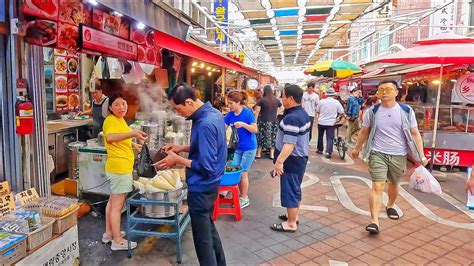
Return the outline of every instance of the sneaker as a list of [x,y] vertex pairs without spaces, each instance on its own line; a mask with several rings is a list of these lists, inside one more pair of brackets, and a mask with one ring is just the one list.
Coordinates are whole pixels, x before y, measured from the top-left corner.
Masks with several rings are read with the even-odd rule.
[[323,154],[323,151],[317,150],[317,152],[315,153],[319,154]]
[[239,201],[241,209],[248,207],[250,203],[250,199],[249,198],[243,199],[245,198],[240,198]]
[[[113,240],[112,236],[110,236],[105,233],[102,236],[102,241],[105,245],[106,244],[112,241]],[[126,236],[126,235],[125,231],[121,231],[121,235],[122,237]]]
[[[118,250],[128,250],[128,246],[127,241],[125,238],[124,241],[121,243],[120,244],[114,241],[112,241],[111,248],[111,250],[115,251]],[[137,247],[137,243],[133,241],[130,241],[130,245],[131,249],[133,249]]]
[[330,159],[331,157],[331,155],[329,153],[325,152],[324,154],[325,158],[326,158]]

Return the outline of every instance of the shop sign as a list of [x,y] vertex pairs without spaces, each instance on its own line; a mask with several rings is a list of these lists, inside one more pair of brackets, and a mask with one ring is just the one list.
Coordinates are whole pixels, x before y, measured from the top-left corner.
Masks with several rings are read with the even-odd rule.
[[430,36],[435,36],[440,34],[451,33],[455,30],[453,27],[456,22],[456,1],[446,0],[432,0],[431,6],[434,7],[445,4],[448,2],[452,2],[440,10],[436,12],[431,15],[431,21],[430,25],[433,25],[437,27],[430,27]]
[[[474,151],[453,150],[441,149],[436,149],[434,153],[434,164],[437,165],[461,166],[472,166],[474,159]],[[424,148],[425,157],[429,160],[431,159],[431,148]]]
[[78,228],[77,225],[62,234],[62,235],[52,240],[42,247],[34,252],[30,255],[15,264],[16,265],[42,265],[46,266],[67,265],[74,265],[75,259],[79,257]]
[[30,189],[17,193],[16,198],[16,200],[18,200],[22,206],[27,204],[37,202],[39,198],[39,196],[35,188],[30,188]]
[[104,32],[99,31],[83,25],[81,25],[80,33],[80,39],[82,48],[88,49],[105,53],[106,54],[117,56],[122,58],[137,61],[137,45],[134,43],[120,38]]
[[387,1],[385,5],[376,12],[375,17],[377,19],[386,18],[390,18],[392,15],[392,1]]
[[255,79],[249,79],[247,82],[247,87],[250,89],[255,90],[258,86],[259,85],[257,80]]
[[0,196],[0,217],[2,217],[6,215],[15,210],[15,204],[14,197],[13,193],[10,192],[10,193]]
[[468,103],[474,104],[474,73],[471,73],[464,75],[457,80],[454,86],[455,93],[456,93],[463,102]]
[[[217,22],[220,23],[229,21],[228,20],[228,0],[215,0],[214,3],[214,7],[213,12]],[[216,28],[214,33],[215,39],[215,43],[218,44],[227,44],[228,42],[228,37],[218,28]],[[221,24],[219,24],[223,26],[225,25]]]

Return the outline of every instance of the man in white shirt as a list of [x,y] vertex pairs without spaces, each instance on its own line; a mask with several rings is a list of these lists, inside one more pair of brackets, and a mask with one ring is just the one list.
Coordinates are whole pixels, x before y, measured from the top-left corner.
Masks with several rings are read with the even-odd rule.
[[318,134],[317,153],[322,155],[324,150],[323,141],[324,134],[326,131],[326,141],[327,145],[326,150],[324,154],[326,158],[330,158],[333,151],[334,139],[334,135],[335,125],[338,115],[344,114],[344,109],[340,102],[334,98],[337,94],[333,88],[329,88],[326,92],[327,98],[320,101],[316,109],[316,113],[318,114]]
[[303,93],[302,106],[310,118],[311,124],[309,139],[310,142],[312,138],[313,124],[314,120],[316,111],[316,108],[319,103],[319,98],[318,94],[314,91],[315,89],[315,83],[310,81],[307,85],[307,91]]

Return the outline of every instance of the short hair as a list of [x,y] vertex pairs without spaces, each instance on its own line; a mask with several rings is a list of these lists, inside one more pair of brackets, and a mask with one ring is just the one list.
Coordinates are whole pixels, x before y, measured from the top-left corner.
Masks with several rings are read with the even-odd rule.
[[102,89],[103,91],[102,86],[100,81],[95,81],[94,84],[95,82],[94,86],[94,90],[98,90],[102,91]]
[[245,105],[247,100],[247,95],[245,92],[239,91],[230,91],[227,96],[229,100],[230,100],[233,102],[240,103],[238,104]]
[[190,99],[194,101],[197,99],[194,89],[189,84],[185,83],[181,83],[177,85],[168,93],[168,99],[178,105],[184,105],[184,104],[187,99]]
[[308,88],[311,87],[315,88],[313,87],[315,87],[315,83],[312,81],[310,82],[308,82],[307,85]]
[[303,92],[303,90],[297,85],[290,85],[284,88],[284,92],[286,97],[293,97],[296,103],[300,104],[302,100]]
[[285,83],[284,85],[284,89],[285,88],[291,85],[290,83]]
[[397,90],[398,88],[399,87],[397,82],[393,80],[383,80],[376,86],[378,87],[383,84],[385,84],[390,83],[394,85]]

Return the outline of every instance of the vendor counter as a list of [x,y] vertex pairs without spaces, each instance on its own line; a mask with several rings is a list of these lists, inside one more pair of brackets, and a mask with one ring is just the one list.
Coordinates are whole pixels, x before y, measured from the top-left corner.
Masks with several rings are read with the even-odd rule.
[[54,182],[56,176],[68,172],[69,167],[68,162],[68,144],[82,138],[80,136],[81,134],[83,138],[86,138],[88,126],[92,125],[92,119],[84,119],[82,120],[55,120],[47,122],[48,136],[48,150],[53,159],[55,167],[51,174],[51,181]]

